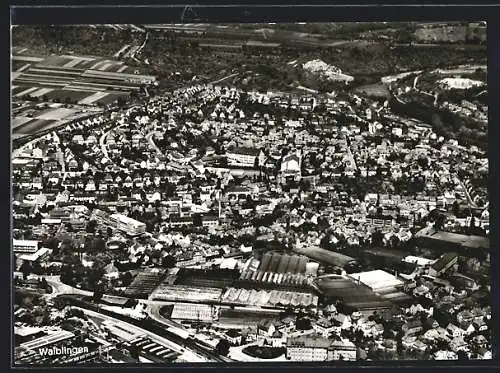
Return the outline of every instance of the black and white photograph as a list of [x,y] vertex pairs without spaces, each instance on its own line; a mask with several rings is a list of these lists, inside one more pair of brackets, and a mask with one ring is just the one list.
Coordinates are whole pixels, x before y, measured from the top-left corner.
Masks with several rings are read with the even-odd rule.
[[492,300],[491,295],[488,136],[487,22],[390,22],[272,23],[41,24],[11,25],[11,134],[12,304],[13,366],[39,367],[132,364],[156,365],[309,362],[443,360],[492,360]]

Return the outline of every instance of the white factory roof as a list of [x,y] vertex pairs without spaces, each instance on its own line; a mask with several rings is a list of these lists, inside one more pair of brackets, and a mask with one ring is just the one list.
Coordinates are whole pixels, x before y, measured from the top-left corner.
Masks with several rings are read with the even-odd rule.
[[39,327],[33,327],[29,326],[17,327],[18,326],[14,327],[14,334],[22,337],[26,337],[31,335],[36,334],[42,331],[43,329]]
[[39,258],[49,252],[50,252],[50,249],[43,247],[39,249],[39,250],[32,254],[25,254],[20,256],[20,260],[35,261],[39,259]]
[[224,258],[220,264],[220,268],[223,269],[235,269],[236,266],[238,262],[236,259],[232,258]]
[[363,284],[369,287],[375,291],[385,288],[398,286],[403,284],[403,281],[399,280],[396,276],[382,270],[375,270],[371,271],[363,272],[348,275],[350,278]]
[[433,260],[425,258],[413,256],[407,256],[401,260],[408,263],[415,263],[419,266],[422,266],[429,265],[435,262],[435,260]]

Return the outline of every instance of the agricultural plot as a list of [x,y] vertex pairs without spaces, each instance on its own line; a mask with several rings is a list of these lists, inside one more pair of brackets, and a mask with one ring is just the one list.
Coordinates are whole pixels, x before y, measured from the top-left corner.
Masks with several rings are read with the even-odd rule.
[[43,60],[44,61],[40,64],[47,66],[60,66],[58,67],[64,66],[73,60],[71,57],[61,56],[50,56]]
[[42,57],[38,56],[14,55],[12,59],[12,69],[17,71],[12,76],[13,87],[12,91],[13,97],[23,99],[25,95],[31,99],[45,100],[86,105],[104,105],[112,103],[121,97],[128,97],[131,91],[138,91],[142,83],[138,80],[144,78],[150,82],[151,77],[135,76],[134,70],[125,65],[121,61],[91,56],[74,56],[70,55]]
[[16,128],[21,126],[32,120],[33,118],[26,117],[22,117],[18,116],[18,117],[13,118],[12,123],[12,129],[14,129],[15,131]]
[[83,91],[79,91],[66,89],[57,89],[47,94],[48,99],[51,100],[56,100],[63,101],[68,100],[72,102],[77,102],[89,96],[91,93]]
[[[105,71],[116,72],[124,65],[122,61],[110,60],[96,57],[92,58],[88,58],[84,59],[79,59],[78,62],[73,64],[73,67],[76,67],[80,69],[87,70],[87,69]],[[65,66],[68,67],[70,66]]]
[[44,131],[48,129],[59,125],[63,121],[70,119],[81,111],[79,108],[72,108],[50,107],[43,109],[37,108],[33,102],[31,104],[18,109],[16,115],[12,120],[11,127],[14,134],[22,136],[29,135],[40,131]]
[[51,109],[43,114],[38,116],[39,119],[54,120],[61,120],[78,112],[78,110],[65,108],[58,108],[54,109]]
[[35,97],[36,98],[41,97],[54,90],[52,89],[54,88],[40,88],[34,91],[29,94],[31,97]]
[[366,95],[372,97],[376,97],[389,98],[390,96],[390,92],[387,86],[381,83],[376,83],[378,84],[373,84],[365,85],[355,88],[355,92],[358,93]]
[[38,89],[38,87],[17,86],[16,86],[16,88],[12,90],[12,96],[15,97],[21,97],[25,95],[27,95],[34,91]]
[[57,121],[53,120],[46,120],[42,119],[30,118],[30,120],[19,125],[15,128],[15,132],[25,135],[38,132],[57,125]]
[[20,70],[27,67],[24,66],[30,66],[30,64],[26,62],[22,61],[12,61],[11,68],[13,72],[15,72]]
[[108,93],[106,92],[97,92],[79,101],[78,104],[83,105],[88,105],[93,104],[99,100],[102,99],[108,95]]
[[21,47],[17,47],[13,46],[12,49],[12,53],[16,54],[20,54],[24,52],[27,48]]
[[124,92],[122,93],[107,93],[107,95],[97,100],[96,103],[104,105],[110,104],[116,101],[118,98],[123,97],[125,98],[129,96],[129,93]]
[[34,63],[39,63],[43,61],[44,59],[44,57],[31,56],[21,55],[13,55],[12,57],[12,61],[20,61]]

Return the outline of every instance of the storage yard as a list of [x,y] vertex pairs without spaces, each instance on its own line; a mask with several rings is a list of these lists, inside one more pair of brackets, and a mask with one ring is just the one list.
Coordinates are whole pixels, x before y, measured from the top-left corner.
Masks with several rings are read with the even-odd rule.
[[151,294],[150,299],[153,300],[176,301],[205,302],[218,302],[222,293],[222,290],[217,288],[202,287],[193,287],[174,285],[170,285],[163,283]]
[[131,297],[141,297],[145,298],[157,287],[161,280],[163,272],[157,271],[145,271],[139,273],[134,279],[132,283],[128,286],[125,292],[125,295]]

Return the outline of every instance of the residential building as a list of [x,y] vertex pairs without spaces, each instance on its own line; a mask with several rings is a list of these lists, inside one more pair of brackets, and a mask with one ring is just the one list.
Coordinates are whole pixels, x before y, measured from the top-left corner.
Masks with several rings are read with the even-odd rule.
[[265,159],[264,153],[259,149],[244,147],[236,147],[226,152],[227,159],[230,165],[247,167],[254,167],[256,163],[263,166]]

